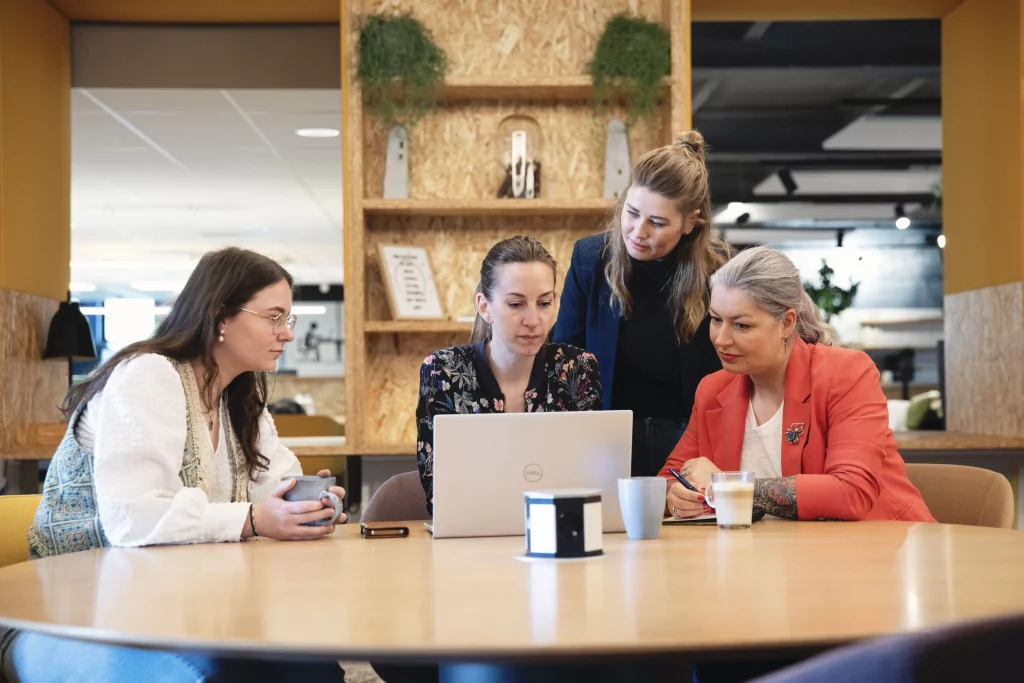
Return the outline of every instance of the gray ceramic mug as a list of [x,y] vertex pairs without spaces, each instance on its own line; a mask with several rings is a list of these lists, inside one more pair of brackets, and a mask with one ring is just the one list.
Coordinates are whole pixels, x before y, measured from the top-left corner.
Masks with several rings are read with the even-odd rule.
[[663,521],[666,492],[666,480],[660,477],[632,477],[618,480],[618,487],[620,507],[628,537],[635,540],[655,539],[659,537]]
[[284,476],[281,481],[296,479],[295,485],[283,495],[286,501],[321,501],[326,498],[334,504],[334,517],[303,524],[307,526],[324,526],[336,523],[343,511],[342,500],[335,494],[327,489],[336,485],[336,477],[306,476]]

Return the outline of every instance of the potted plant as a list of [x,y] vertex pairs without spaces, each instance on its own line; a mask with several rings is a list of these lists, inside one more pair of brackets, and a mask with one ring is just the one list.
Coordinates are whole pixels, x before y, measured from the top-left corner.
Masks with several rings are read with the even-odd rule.
[[434,43],[432,34],[420,21],[409,14],[390,16],[375,14],[363,17],[359,39],[359,61],[357,74],[369,114],[386,128],[397,126],[410,127],[437,107],[437,89],[444,81],[449,65],[446,53]]
[[849,289],[844,289],[832,283],[832,277],[835,273],[823,258],[822,265],[818,272],[821,279],[821,286],[815,286],[809,283],[804,283],[805,290],[821,311],[826,322],[830,322],[832,316],[837,315],[851,306],[860,284],[852,282]]
[[668,29],[659,23],[625,14],[619,14],[609,19],[596,46],[594,55],[588,66],[592,80],[594,101],[600,110],[616,93],[624,95],[628,106],[628,126],[640,118],[650,119],[655,112],[663,81],[671,72],[671,41]]

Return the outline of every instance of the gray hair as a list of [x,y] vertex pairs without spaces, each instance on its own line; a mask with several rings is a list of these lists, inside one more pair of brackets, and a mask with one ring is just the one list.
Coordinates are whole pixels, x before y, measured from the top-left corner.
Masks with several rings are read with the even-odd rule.
[[739,289],[777,321],[781,321],[787,311],[791,309],[797,313],[796,334],[806,342],[834,346],[839,344],[838,336],[832,327],[823,321],[818,307],[804,289],[799,272],[792,262],[782,253],[766,247],[754,247],[741,252],[711,276],[709,282],[712,289],[717,285]]

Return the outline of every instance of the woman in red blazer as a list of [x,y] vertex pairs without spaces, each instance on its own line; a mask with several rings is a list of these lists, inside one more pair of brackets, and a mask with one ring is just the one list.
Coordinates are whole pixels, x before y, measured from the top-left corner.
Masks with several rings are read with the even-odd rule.
[[803,289],[799,273],[785,255],[762,246],[744,251],[711,276],[711,337],[724,369],[704,378],[697,389],[693,411],[686,431],[659,475],[673,483],[667,490],[667,511],[679,518],[694,517],[706,511],[703,495],[689,491],[671,477],[669,469],[684,470],[687,479],[703,492],[714,471],[755,471],[754,505],[768,514],[787,519],[888,520],[935,521],[916,488],[910,482],[888,423],[887,405],[875,365],[865,353],[838,347],[834,331],[821,321],[818,309]]

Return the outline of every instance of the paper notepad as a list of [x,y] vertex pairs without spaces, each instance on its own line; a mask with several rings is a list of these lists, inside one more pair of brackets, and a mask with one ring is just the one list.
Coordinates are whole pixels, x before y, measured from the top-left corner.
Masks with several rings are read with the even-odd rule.
[[703,525],[708,524],[713,525],[717,523],[716,516],[715,514],[710,514],[708,515],[701,515],[696,517],[684,519],[677,519],[671,516],[663,519],[663,525]]

